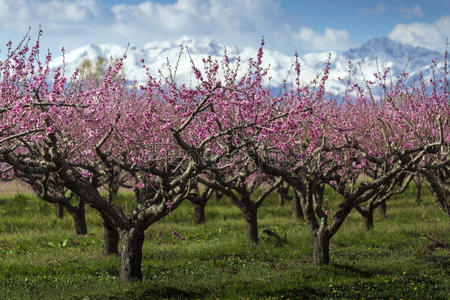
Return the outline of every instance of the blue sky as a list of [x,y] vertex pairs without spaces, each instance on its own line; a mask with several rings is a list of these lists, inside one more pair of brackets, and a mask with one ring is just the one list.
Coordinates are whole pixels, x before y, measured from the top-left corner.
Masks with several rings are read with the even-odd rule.
[[0,40],[3,45],[10,39],[17,42],[30,25],[35,33],[40,23],[45,33],[41,44],[55,52],[63,46],[68,50],[90,43],[98,44],[107,43],[131,44],[142,46],[149,42],[169,40],[176,40],[185,35],[197,38],[207,36],[212,37],[219,43],[231,46],[258,46],[261,36],[265,36],[267,48],[291,54],[297,51],[301,53],[316,51],[343,50],[360,45],[371,38],[387,36],[394,40],[415,46],[421,46],[441,51],[445,48],[445,38],[450,36],[450,0],[392,0],[388,1],[366,0],[236,0],[152,0],[148,1],[134,0],[129,1],[121,0],[0,0]]

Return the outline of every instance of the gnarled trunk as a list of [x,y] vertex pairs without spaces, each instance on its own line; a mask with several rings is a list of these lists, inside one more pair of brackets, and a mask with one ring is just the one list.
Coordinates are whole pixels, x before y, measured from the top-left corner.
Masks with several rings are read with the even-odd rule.
[[326,228],[318,228],[320,229],[314,231],[313,234],[313,263],[316,265],[324,265],[329,263],[329,244],[331,236]]
[[87,227],[86,222],[84,205],[85,205],[84,201],[80,199],[78,207],[70,213],[74,220],[76,233],[79,235],[86,235],[87,233]]
[[103,223],[104,234],[103,253],[106,255],[118,254],[119,253],[118,249],[119,241],[119,234],[117,228],[113,227],[112,228],[108,226]]
[[379,211],[380,213],[384,218],[386,215],[387,208],[386,201],[386,200],[382,202],[381,203],[379,207]]
[[285,186],[282,182],[281,184],[278,188],[279,203],[280,207],[285,205],[286,200],[289,200],[293,197],[289,196],[289,185]]
[[364,223],[365,229],[369,231],[369,230],[373,229],[374,225],[373,214],[373,210],[374,209],[370,208],[363,214],[362,213],[362,218]]
[[285,197],[280,193],[278,193],[279,205],[281,207],[283,207],[285,203]]
[[104,232],[104,236],[103,253],[106,255],[118,254],[119,253],[118,249],[119,239],[119,234],[117,229],[115,228],[110,228],[104,225],[103,224]]
[[293,219],[297,220],[298,219],[303,219],[304,217],[303,211],[301,205],[300,200],[297,194],[295,192],[295,194],[292,201],[292,215]]
[[205,220],[205,203],[198,203],[200,204],[194,203],[194,224],[197,225],[204,224]]
[[120,237],[121,251],[120,255],[121,257],[120,268],[120,281],[123,283],[132,282],[142,280],[142,273],[141,269],[142,257],[142,250],[144,239],[144,233],[137,231],[133,228],[129,230],[120,230]]
[[421,204],[422,202],[421,196],[422,182],[416,182],[416,202],[417,204]]
[[249,241],[256,245],[259,241],[258,237],[257,216],[257,206],[253,203],[251,202],[245,207],[244,212],[246,219],[246,224],[247,234]]
[[103,222],[104,238],[103,247],[103,251],[104,255],[118,254],[119,253],[118,249],[119,243],[119,233],[117,228],[115,224],[110,219],[106,214],[100,213],[100,215],[102,218]]
[[445,189],[441,184],[439,181],[438,175],[434,175],[430,173],[426,172],[424,172],[425,177],[429,184],[430,184],[430,188],[433,194],[436,201],[439,205],[441,210],[445,213],[450,217],[450,191]]
[[[358,205],[355,206],[355,207],[360,214],[362,218],[363,223],[366,230],[371,230],[374,226],[373,216],[375,208],[378,206],[376,205],[375,205],[371,202],[369,202],[368,206],[365,208],[363,208]],[[370,200],[371,201],[374,199]]]
[[62,204],[58,203],[57,205],[56,203],[56,217],[59,219],[63,219],[64,217],[64,206]]
[[215,190],[215,199],[217,200],[221,200],[223,198],[224,194],[218,190]]

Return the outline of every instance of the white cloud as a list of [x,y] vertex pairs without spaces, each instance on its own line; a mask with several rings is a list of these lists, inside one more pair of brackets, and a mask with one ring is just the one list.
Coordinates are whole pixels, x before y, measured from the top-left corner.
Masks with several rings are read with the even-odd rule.
[[423,11],[420,5],[417,4],[412,7],[408,7],[400,6],[399,5],[398,10],[404,17],[409,18],[418,17],[422,17],[424,16]]
[[435,50],[442,50],[445,46],[445,39],[450,36],[450,16],[445,16],[433,23],[421,23],[417,22],[406,24],[397,24],[389,34],[390,39],[414,46],[419,46]]
[[446,16],[446,17],[441,18],[434,23],[434,24],[438,30],[448,37],[450,38],[450,16]]
[[293,36],[300,41],[305,49],[312,51],[322,51],[339,50],[343,50],[356,45],[351,39],[347,31],[343,30],[337,30],[329,28],[326,28],[323,34],[306,27],[302,27],[298,33]]
[[0,23],[8,27],[20,25],[32,25],[38,22],[44,23],[51,22],[61,22],[61,26],[68,23],[76,23],[89,21],[98,16],[100,12],[100,8],[96,0],[79,0],[71,1],[49,0],[42,1],[24,0],[18,0],[14,1],[8,0],[0,0]]
[[149,35],[153,37],[174,39],[184,34],[191,36],[206,35],[225,37],[225,40],[231,38],[243,41],[252,36],[257,40],[265,33],[269,34],[272,29],[280,28],[284,23],[282,19],[278,1],[264,0],[234,0],[222,1],[212,0],[208,1],[200,0],[179,0],[173,4],[161,4],[148,1],[137,5],[117,5],[111,9],[117,22],[113,28],[118,34],[136,36]]
[[[185,35],[198,39],[207,36],[212,37],[223,44],[235,46],[257,46],[264,35],[268,48],[291,54],[295,51],[341,50],[353,45],[346,31],[327,28],[323,34],[306,27],[301,28],[288,21],[288,13],[281,10],[281,0],[178,0],[172,3],[160,3],[153,0],[130,5],[124,0],[120,4],[112,5],[107,1],[95,0],[0,0],[0,39],[5,40],[24,33],[28,26],[32,26],[35,33],[39,24],[44,28],[44,34],[41,45],[50,45],[53,50],[58,49],[62,46],[69,49],[87,44],[113,43],[142,45],[155,41],[174,41]],[[386,8],[382,5],[376,9],[383,10]]]
[[[178,39],[182,34],[195,37],[207,35],[220,39],[221,43],[241,46],[246,45],[257,45],[261,36],[265,36],[268,46],[277,45],[277,50],[287,50],[292,53],[292,49],[305,51],[340,50],[356,45],[351,40],[347,31],[328,28],[322,34],[304,26],[298,32],[286,23],[284,13],[280,8],[280,2],[271,0],[179,0],[172,4],[161,4],[148,1],[137,5],[118,5],[112,8],[117,23],[112,28],[116,34],[126,37],[138,37],[147,36],[157,39]],[[384,4],[377,9],[385,10]]]

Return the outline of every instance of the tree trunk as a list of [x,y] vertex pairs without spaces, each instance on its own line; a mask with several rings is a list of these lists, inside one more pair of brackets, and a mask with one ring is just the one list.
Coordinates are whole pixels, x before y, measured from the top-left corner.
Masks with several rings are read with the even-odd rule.
[[223,193],[217,190],[215,190],[215,196],[216,200],[221,200],[223,197]]
[[295,194],[292,201],[292,215],[293,219],[297,220],[299,219],[303,219],[304,217],[303,211],[301,206],[299,197]]
[[119,239],[119,234],[117,229],[113,227],[113,228],[108,227],[103,224],[104,234],[104,238],[103,251],[104,255],[108,255],[117,254],[119,253],[118,249]]
[[382,216],[385,217],[386,215],[387,208],[386,201],[384,201],[380,204],[379,209],[379,211]]
[[257,245],[259,241],[258,237],[257,216],[257,207],[256,207],[253,202],[252,205],[247,206],[245,209],[244,213],[246,217],[246,224],[247,234],[249,241],[256,245]]
[[138,232],[133,228],[129,230],[124,230],[120,231],[121,256],[120,269],[120,281],[123,283],[138,281],[142,280],[142,273],[141,269],[142,257],[142,250],[144,239],[144,232]]
[[194,224],[197,225],[204,224],[205,220],[205,203],[198,204],[194,203]]
[[363,215],[362,213],[362,217],[366,230],[370,231],[374,227],[373,212],[373,208],[369,208]]
[[87,227],[86,222],[84,204],[85,206],[84,201],[80,199],[79,201],[79,205],[76,210],[71,213],[72,217],[74,218],[75,226],[76,233],[79,235],[86,235],[87,233]]
[[416,181],[416,202],[417,204],[421,204],[422,203],[421,194],[422,182],[418,183]]
[[56,203],[56,216],[57,218],[62,220],[64,217],[64,207],[63,205],[58,203],[57,205]]
[[328,232],[325,228],[321,228],[323,229],[316,230],[313,234],[313,263],[316,265],[324,265],[329,263],[329,246],[330,236]]
[[119,233],[117,228],[115,224],[110,219],[107,215],[100,212],[99,211],[100,216],[102,219],[104,234],[103,251],[104,255],[108,255],[117,254],[119,253],[118,249],[119,241]]
[[282,207],[284,206],[285,202],[285,198],[279,191],[278,195],[279,201],[279,206]]
[[447,191],[439,182],[438,175],[426,172],[424,172],[425,177],[428,182],[430,185],[431,190],[434,196],[435,200],[439,205],[441,210],[445,213],[450,217],[450,191]]
[[291,198],[289,195],[289,184],[286,188],[283,183],[282,183],[278,189],[279,203],[280,207],[284,206],[286,202],[286,200],[290,200]]

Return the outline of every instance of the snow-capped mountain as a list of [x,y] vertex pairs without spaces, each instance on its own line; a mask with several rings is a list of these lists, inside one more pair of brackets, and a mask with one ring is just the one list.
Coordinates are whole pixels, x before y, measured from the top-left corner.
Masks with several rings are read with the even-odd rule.
[[[348,62],[351,61],[353,66],[357,69],[353,75],[353,80],[362,80],[362,76],[359,71],[359,64],[367,80],[373,80],[373,73],[382,72],[388,66],[391,70],[393,77],[402,73],[405,67],[411,78],[416,77],[422,71],[426,77],[431,75],[430,67],[433,59],[443,62],[441,53],[422,48],[406,45],[395,42],[387,38],[379,38],[370,40],[358,48],[353,48],[341,53],[334,52],[314,53],[308,53],[300,56],[301,70],[301,80],[303,84],[307,84],[321,73],[330,56],[332,67],[326,87],[328,91],[334,94],[342,94],[346,89],[346,85],[338,78],[345,79],[349,77]],[[149,43],[142,47],[130,46],[129,47],[113,44],[106,44],[98,45],[90,44],[66,53],[64,59],[66,74],[71,74],[86,58],[93,61],[100,56],[106,58],[120,58],[126,51],[127,57],[124,62],[124,74],[130,80],[136,80],[142,83],[146,81],[146,72],[142,65],[142,60],[154,75],[159,76],[160,72],[165,76],[169,76],[167,60],[170,64],[173,73],[179,57],[176,75],[176,81],[195,85],[195,78],[192,73],[190,56],[198,68],[203,67],[202,59],[210,56],[214,59],[222,60],[225,46],[218,43],[209,37],[197,40],[189,37],[184,37],[179,40],[172,42],[155,42]],[[270,86],[275,87],[280,86],[287,77],[295,57],[265,48],[263,60],[264,66],[269,66]],[[227,53],[232,63],[238,57],[242,58],[241,72],[246,72],[246,60],[257,55],[257,47],[245,47],[241,48],[226,46]],[[55,68],[63,65],[63,56],[52,60],[51,67]],[[180,57],[180,45],[186,46],[190,52],[184,50]],[[292,73],[288,79],[295,79]]]
[[396,42],[385,37],[370,40],[360,47],[347,50],[342,55],[353,62],[361,62],[364,66],[371,67],[375,61],[375,68],[377,60],[378,62],[381,73],[386,66],[391,69],[393,75],[397,75],[401,73],[405,70],[409,74],[410,78],[415,78],[421,71],[427,78],[430,74],[430,69],[433,59],[442,65],[443,61],[443,56],[441,53],[424,48],[407,45]]

